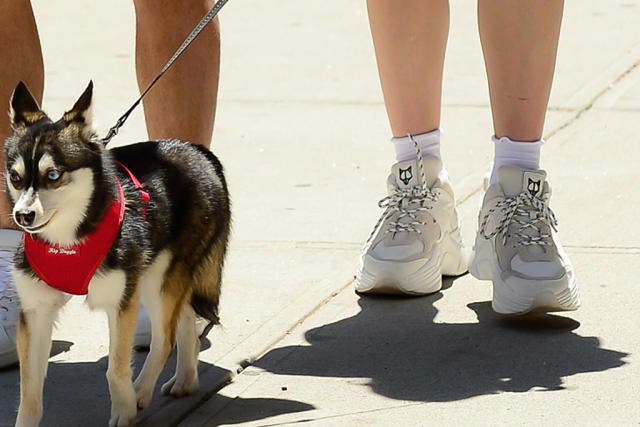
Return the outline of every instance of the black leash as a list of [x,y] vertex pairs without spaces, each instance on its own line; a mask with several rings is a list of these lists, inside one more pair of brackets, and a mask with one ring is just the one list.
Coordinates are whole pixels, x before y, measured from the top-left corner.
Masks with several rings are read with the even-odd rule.
[[226,3],[229,0],[218,0],[214,5],[204,16],[192,31],[154,79],[135,102],[117,121],[115,125],[109,130],[107,134],[100,142],[105,146],[109,143],[112,138],[117,135],[119,130],[124,124],[134,109],[139,105],[143,98],[183,52],[189,45],[199,34],[202,30],[217,14]]

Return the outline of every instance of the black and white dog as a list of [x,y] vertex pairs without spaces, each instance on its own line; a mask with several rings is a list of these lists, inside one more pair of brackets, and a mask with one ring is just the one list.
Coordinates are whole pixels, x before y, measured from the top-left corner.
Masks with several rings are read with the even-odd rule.
[[[14,280],[21,304],[18,338],[21,395],[16,426],[36,426],[42,417],[42,394],[51,342],[52,326],[59,310],[73,294],[85,294],[90,307],[105,310],[108,316],[110,337],[108,380],[112,403],[110,426],[134,424],[138,408],[143,408],[150,402],[155,383],[176,341],[179,354],[175,375],[162,388],[164,393],[179,396],[189,393],[198,385],[197,364],[199,344],[195,326],[196,313],[212,324],[217,323],[222,269],[230,230],[230,208],[227,187],[220,162],[211,152],[199,146],[176,140],[150,141],[108,150],[98,141],[91,122],[92,83],[88,86],[70,111],[55,123],[41,109],[24,84],[19,82],[12,95],[10,115],[14,133],[6,140],[6,183],[15,221],[25,232],[24,244],[15,255]],[[130,357],[140,298],[148,309],[152,324],[151,350],[137,379],[133,384]]]

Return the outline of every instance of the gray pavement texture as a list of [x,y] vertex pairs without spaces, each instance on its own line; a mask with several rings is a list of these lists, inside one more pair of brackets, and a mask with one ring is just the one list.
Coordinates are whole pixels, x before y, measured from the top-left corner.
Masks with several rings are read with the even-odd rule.
[[[393,156],[363,0],[263,2],[232,0],[221,13],[223,40],[221,85],[213,148],[226,166],[234,207],[234,232],[225,273],[221,326],[211,333],[200,354],[201,386],[196,394],[179,400],[156,395],[151,406],[138,415],[140,425],[208,426],[225,424],[276,425],[304,423],[322,425],[640,425],[639,293],[640,245],[639,139],[640,113],[640,2],[633,0],[570,0],[566,4],[556,75],[546,127],[543,161],[554,190],[553,207],[560,221],[560,236],[576,267],[583,303],[580,311],[528,319],[502,319],[490,311],[491,285],[468,276],[448,280],[442,292],[423,298],[364,298],[353,293],[352,282],[360,247],[380,214],[375,202],[384,195],[386,178]],[[137,96],[134,69],[134,19],[132,2],[53,2],[33,0],[44,50],[46,69],[45,109],[57,114],[69,107],[91,78],[95,83],[96,114],[102,134]],[[458,197],[466,242],[473,242],[482,180],[492,154],[490,113],[473,1],[452,1],[452,22],[445,72],[443,123],[446,134],[442,151]],[[110,405],[105,377],[108,342],[105,315],[89,309],[76,297],[60,316],[45,390],[44,426],[106,425]],[[13,425],[19,393],[17,369],[0,371],[0,426]],[[146,139],[142,113],[136,112],[115,141],[120,144]],[[137,353],[134,366],[139,369],[145,353]],[[175,364],[171,360],[163,376],[169,376]]]

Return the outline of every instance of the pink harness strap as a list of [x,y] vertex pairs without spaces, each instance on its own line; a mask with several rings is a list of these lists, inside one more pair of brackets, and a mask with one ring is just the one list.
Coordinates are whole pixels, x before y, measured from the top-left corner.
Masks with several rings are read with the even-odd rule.
[[136,177],[125,165],[118,161],[114,162],[123,169],[127,173],[134,184],[138,189],[143,203],[142,212],[143,216],[146,216],[147,203],[149,202],[150,196],[147,192],[143,190],[143,186]]

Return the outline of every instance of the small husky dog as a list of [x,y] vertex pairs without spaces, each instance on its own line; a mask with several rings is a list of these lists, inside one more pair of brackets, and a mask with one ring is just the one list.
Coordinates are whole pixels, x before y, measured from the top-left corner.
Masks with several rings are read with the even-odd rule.
[[[222,268],[230,229],[230,205],[222,165],[209,150],[177,139],[152,141],[106,150],[98,139],[91,123],[92,82],[71,109],[55,122],[45,114],[24,84],[20,82],[13,92],[10,111],[13,133],[6,141],[6,182],[14,220],[25,232],[24,243],[15,255],[13,275],[21,306],[18,334],[21,396],[16,426],[37,426],[41,418],[43,386],[51,344],[52,326],[59,310],[73,294],[86,294],[88,306],[106,310],[110,332],[109,365],[106,375],[112,400],[110,427],[134,424],[137,410],[149,404],[157,378],[176,342],[179,355],[175,374],[162,388],[163,393],[180,396],[190,393],[198,384],[197,367],[199,344],[195,323],[196,312],[212,325],[217,323]],[[152,324],[152,340],[150,352],[136,381],[132,382],[131,351],[140,298],[147,308]]]

